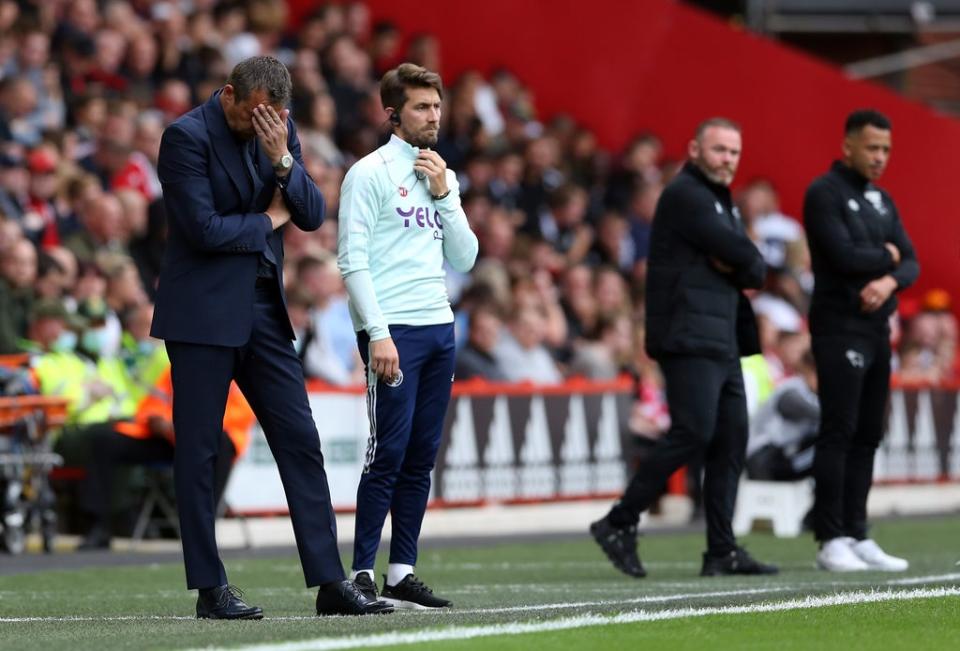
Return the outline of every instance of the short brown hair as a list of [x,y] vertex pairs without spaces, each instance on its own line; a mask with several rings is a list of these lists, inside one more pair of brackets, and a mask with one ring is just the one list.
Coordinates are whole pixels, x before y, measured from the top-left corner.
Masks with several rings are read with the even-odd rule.
[[733,130],[739,133],[741,132],[741,126],[736,122],[728,118],[716,116],[707,119],[700,123],[697,128],[695,134],[695,139],[699,142],[707,129],[711,127],[719,127]]
[[400,65],[384,74],[380,84],[380,91],[381,101],[384,108],[393,108],[397,113],[401,110],[407,99],[406,92],[407,88],[434,88],[442,100],[443,94],[443,88],[440,75],[415,64],[407,62]]
[[234,92],[238,101],[245,101],[255,90],[262,90],[266,92],[270,104],[284,106],[290,102],[292,91],[292,83],[290,74],[285,65],[275,58],[270,56],[255,56],[242,61],[233,68],[226,82],[234,88]]

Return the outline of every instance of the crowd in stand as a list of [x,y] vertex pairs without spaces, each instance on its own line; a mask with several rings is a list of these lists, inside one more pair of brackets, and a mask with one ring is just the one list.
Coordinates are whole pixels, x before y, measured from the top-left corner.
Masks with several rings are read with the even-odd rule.
[[[305,164],[327,201],[328,219],[316,233],[285,230],[285,264],[290,313],[306,375],[332,384],[360,384],[364,377],[336,261],[338,193],[346,169],[384,140],[387,130],[378,92],[379,75],[404,60],[442,71],[442,51],[430,34],[405,34],[389,22],[373,22],[363,2],[330,3],[318,9],[291,32],[285,5],[274,0],[162,2],[135,0],[0,0],[0,354],[31,352],[37,389],[52,392],[77,367],[69,416],[73,425],[136,416],[137,398],[160,377],[150,363],[163,347],[148,337],[152,299],[163,254],[166,225],[156,164],[161,132],[170,121],[209,97],[236,63],[252,55],[273,54],[289,66],[295,84],[291,110],[298,127]],[[643,294],[650,227],[659,194],[683,161],[664,160],[662,142],[651,132],[640,132],[620,153],[602,151],[591,131],[565,115],[539,117],[531,91],[508,69],[486,75],[473,71],[448,80],[438,152],[458,174],[465,211],[481,243],[477,267],[467,276],[448,270],[448,291],[456,312],[459,379],[553,383],[574,375],[603,379],[630,372],[636,381],[636,399],[629,426],[636,435],[655,439],[669,424],[658,367],[643,352]],[[743,364],[753,409],[783,380],[802,371],[809,344],[805,316],[813,284],[802,224],[780,212],[775,187],[763,180],[747,180],[736,195],[740,214],[769,265],[768,283],[752,298],[760,322],[764,355]],[[954,379],[957,330],[948,295],[937,290],[903,305],[898,328],[899,372],[904,381],[939,382]]]

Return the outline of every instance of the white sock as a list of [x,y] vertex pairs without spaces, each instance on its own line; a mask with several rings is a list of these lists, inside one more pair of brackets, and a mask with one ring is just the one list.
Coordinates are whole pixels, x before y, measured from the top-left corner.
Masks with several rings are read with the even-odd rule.
[[401,582],[408,574],[413,574],[414,566],[405,564],[398,564],[390,563],[388,566],[388,571],[386,581],[387,585],[391,586],[395,586]]
[[361,570],[357,570],[351,571],[350,578],[351,581],[355,581],[360,573],[367,573],[371,580],[375,581],[374,569],[363,569]]

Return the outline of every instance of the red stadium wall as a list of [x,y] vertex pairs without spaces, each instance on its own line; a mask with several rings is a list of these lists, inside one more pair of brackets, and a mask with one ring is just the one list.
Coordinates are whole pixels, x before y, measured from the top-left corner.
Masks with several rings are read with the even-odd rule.
[[[366,0],[375,19],[386,18],[395,22],[407,36],[419,32],[432,32],[440,40],[445,79],[449,81],[471,67],[486,73],[501,65],[511,69],[533,90],[542,118],[563,110],[596,132],[603,145],[616,150],[637,132],[648,129],[663,137],[668,157],[682,157],[691,131],[702,118],[719,113],[737,120],[744,126],[744,153],[739,182],[763,175],[777,184],[786,213],[799,216],[805,187],[839,152],[843,119],[852,108],[873,106],[889,114],[894,123],[894,155],[883,184],[896,198],[923,265],[918,288],[945,287],[960,302],[955,180],[960,168],[955,159],[960,149],[960,123],[871,83],[851,81],[831,66],[684,5],[666,0],[593,0],[488,0],[481,2],[422,3],[409,0]],[[291,0],[296,15],[319,3]]]

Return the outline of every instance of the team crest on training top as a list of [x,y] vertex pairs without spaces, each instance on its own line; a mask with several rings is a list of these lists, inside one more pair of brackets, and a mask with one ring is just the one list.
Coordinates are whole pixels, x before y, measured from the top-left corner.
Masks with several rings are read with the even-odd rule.
[[876,190],[869,190],[864,192],[864,196],[872,205],[879,214],[886,214],[886,209],[884,205],[882,196],[880,192]]

